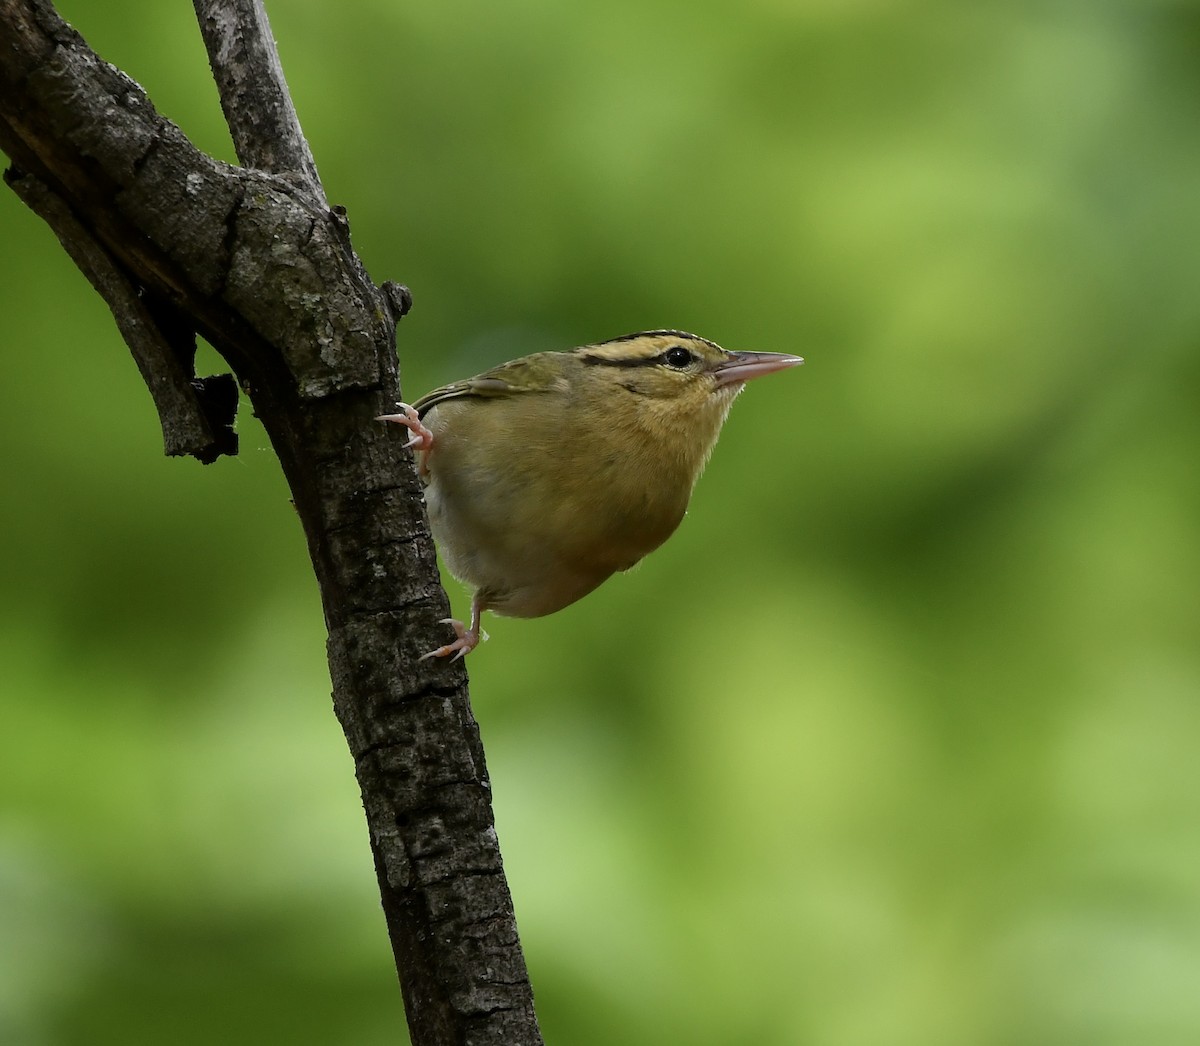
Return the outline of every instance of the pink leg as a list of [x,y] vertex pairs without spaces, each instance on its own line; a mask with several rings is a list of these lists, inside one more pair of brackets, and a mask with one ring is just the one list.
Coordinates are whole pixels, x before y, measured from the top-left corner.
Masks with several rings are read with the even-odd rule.
[[486,633],[480,630],[480,620],[484,603],[477,592],[471,603],[471,620],[469,629],[460,621],[452,618],[442,619],[442,623],[450,624],[455,630],[457,638],[454,642],[440,647],[421,656],[420,660],[436,657],[447,657],[453,654],[452,660],[458,660],[474,649],[480,641],[488,638]]

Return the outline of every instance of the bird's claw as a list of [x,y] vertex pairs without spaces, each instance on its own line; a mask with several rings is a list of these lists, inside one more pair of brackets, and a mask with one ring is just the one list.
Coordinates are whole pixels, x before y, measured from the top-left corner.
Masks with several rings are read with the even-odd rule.
[[423,423],[417,411],[413,406],[401,402],[396,405],[401,409],[399,413],[378,416],[375,420],[400,424],[409,429],[411,435],[408,441],[404,444],[404,448],[413,448],[417,451],[427,451],[432,448],[434,439],[432,431]]
[[420,656],[419,661],[437,657],[448,657],[453,654],[451,661],[457,661],[475,648],[480,642],[488,639],[487,633],[474,628],[469,630],[459,619],[448,618],[441,619],[440,623],[451,625],[457,636],[456,640]]

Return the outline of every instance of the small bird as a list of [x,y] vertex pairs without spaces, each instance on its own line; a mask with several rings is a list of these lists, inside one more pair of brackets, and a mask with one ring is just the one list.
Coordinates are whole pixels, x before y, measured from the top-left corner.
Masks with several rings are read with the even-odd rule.
[[481,641],[480,618],[485,610],[521,618],[551,614],[585,596],[617,571],[627,570],[665,541],[677,528],[735,397],[751,379],[803,363],[802,357],[776,353],[727,351],[711,341],[680,331],[655,329],[561,352],[541,352],[510,361],[469,379],[446,385],[378,419],[407,427],[425,492],[432,532],[453,575],[474,589],[469,625],[447,618],[458,638],[423,657],[463,657]]

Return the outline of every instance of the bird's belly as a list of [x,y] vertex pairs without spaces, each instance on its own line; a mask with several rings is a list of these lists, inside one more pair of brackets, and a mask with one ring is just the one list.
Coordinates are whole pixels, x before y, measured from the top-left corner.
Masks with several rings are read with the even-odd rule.
[[583,506],[528,489],[507,495],[496,493],[500,485],[472,484],[472,497],[461,496],[466,492],[443,488],[435,474],[425,492],[432,530],[451,574],[479,592],[488,608],[509,616],[534,617],[550,614],[582,598],[616,572],[630,568],[665,540],[679,523],[685,504],[663,509],[645,504],[624,506],[610,498],[598,498]]

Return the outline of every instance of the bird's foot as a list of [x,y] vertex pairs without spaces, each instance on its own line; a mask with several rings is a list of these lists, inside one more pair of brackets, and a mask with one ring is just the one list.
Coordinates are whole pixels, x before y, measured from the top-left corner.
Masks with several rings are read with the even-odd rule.
[[487,633],[480,630],[477,622],[469,629],[461,621],[452,618],[442,619],[440,623],[450,624],[457,635],[457,639],[451,643],[442,646],[421,656],[418,660],[423,660],[436,657],[448,657],[453,654],[452,661],[458,660],[474,649],[480,642],[488,639]]
[[401,409],[401,413],[391,414],[378,416],[375,420],[400,424],[409,429],[411,435],[409,440],[404,444],[405,448],[413,448],[417,451],[428,451],[432,448],[434,439],[433,433],[422,421],[417,411],[413,406],[401,402],[396,405]]

